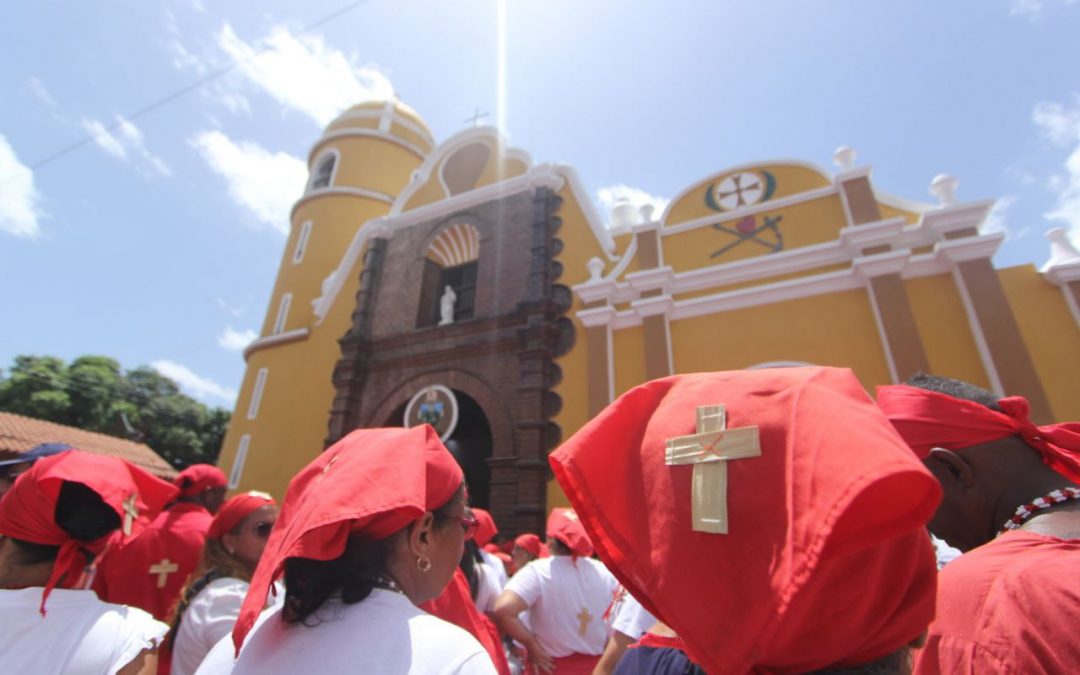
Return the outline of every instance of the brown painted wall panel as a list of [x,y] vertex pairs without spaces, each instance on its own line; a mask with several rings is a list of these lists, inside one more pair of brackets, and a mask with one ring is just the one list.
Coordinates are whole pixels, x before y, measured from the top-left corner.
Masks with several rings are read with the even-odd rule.
[[667,376],[671,374],[668,361],[669,346],[666,325],[666,319],[662,314],[643,318],[643,328],[645,347],[646,377],[651,380]]
[[888,274],[871,279],[869,291],[874,295],[883,328],[897,373],[898,379],[902,382],[915,373],[929,370],[928,359],[919,335],[914,316],[900,274]]
[[608,350],[607,327],[603,326],[593,326],[586,329],[586,337],[588,348],[588,380],[587,384],[589,413],[590,417],[597,415],[600,411],[610,403],[609,398]]
[[850,211],[853,223],[857,225],[882,220],[878,205],[868,178],[862,177],[843,182],[843,189]]

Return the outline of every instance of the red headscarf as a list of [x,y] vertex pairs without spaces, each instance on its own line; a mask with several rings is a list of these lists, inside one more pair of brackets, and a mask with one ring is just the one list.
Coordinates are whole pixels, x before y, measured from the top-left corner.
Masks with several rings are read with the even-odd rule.
[[192,497],[197,495],[209,488],[226,487],[227,479],[224,473],[215,466],[207,464],[195,464],[186,468],[174,478],[174,483],[180,491],[180,497]]
[[297,474],[290,483],[276,523],[252,580],[233,633],[233,638],[237,651],[264,606],[270,585],[282,574],[286,558],[297,557],[319,560],[334,560],[343,553],[350,535],[360,535],[371,540],[379,540],[396,533],[424,515],[446,504],[462,484],[463,476],[461,469],[430,425],[423,425],[411,428],[361,429],[354,431],[329,448]]
[[576,557],[587,557],[592,555],[594,548],[576,512],[572,509],[557,507],[552,510],[547,520],[546,531],[547,536],[556,539],[570,549],[572,555]]
[[224,535],[228,533],[249,515],[260,508],[269,505],[277,505],[272,496],[264,492],[250,491],[232,497],[225,502],[214,517],[207,534],[209,538],[220,540]]
[[1046,464],[1073,482],[1080,483],[1080,423],[1065,423],[1038,427],[1029,420],[1029,402],[1019,395],[998,400],[1001,413],[975,402],[907,385],[891,385],[877,387],[877,403],[899,433],[920,458],[926,458],[934,447],[957,450],[1017,435],[1038,452]]
[[514,541],[514,545],[522,548],[535,558],[548,557],[549,554],[539,536],[535,534],[528,533],[518,536]]
[[478,526],[474,538],[475,543],[478,547],[483,548],[493,539],[498,532],[497,526],[492,516],[487,510],[476,507],[470,507],[471,512],[478,522]]
[[[692,660],[714,673],[793,673],[865,663],[894,652],[919,636],[933,617],[937,574],[933,550],[925,525],[941,500],[940,486],[904,444],[849,370],[828,368],[786,368],[673,376],[636,387],[617,399],[550,456],[555,475],[591,537],[602,560],[647,610],[679,633]],[[667,441],[696,434],[698,406],[726,405],[726,430],[756,427],[760,455],[726,461],[727,534],[693,530],[693,466],[666,464]],[[695,494],[707,498],[723,487],[715,476]],[[703,439],[706,454],[720,442]]]
[[[0,502],[0,534],[31,543],[61,547],[43,592],[40,611],[44,616],[46,600],[54,587],[72,587],[88,563],[87,552],[98,556],[115,535],[121,542],[139,533],[176,494],[176,489],[168,483],[118,458],[72,450],[38,460],[31,468],[19,477]],[[93,541],[77,541],[55,522],[55,510],[63,482],[79,483],[94,491],[120,517],[121,529]]]

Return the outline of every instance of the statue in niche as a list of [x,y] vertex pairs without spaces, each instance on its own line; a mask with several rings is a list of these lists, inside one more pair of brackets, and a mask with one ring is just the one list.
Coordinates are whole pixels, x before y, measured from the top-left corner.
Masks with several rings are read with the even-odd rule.
[[438,326],[452,324],[454,320],[454,308],[457,297],[456,294],[450,285],[446,285],[444,292],[440,299],[440,320]]

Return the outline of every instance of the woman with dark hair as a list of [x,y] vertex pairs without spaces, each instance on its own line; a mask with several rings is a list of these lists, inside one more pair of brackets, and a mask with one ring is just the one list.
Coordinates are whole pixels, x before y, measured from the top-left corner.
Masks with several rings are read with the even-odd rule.
[[4,673],[44,673],[103,674],[152,672],[157,662],[152,654],[169,628],[140,609],[101,602],[92,590],[83,590],[86,566],[110,544],[119,544],[142,529],[165,504],[176,496],[176,488],[119,459],[72,450],[37,461],[0,500],[0,614],[3,618],[0,645]]
[[277,506],[272,497],[264,492],[251,491],[231,497],[216,514],[210,526],[200,565],[181,594],[181,600],[176,610],[170,634],[172,675],[191,675],[216,643],[231,632],[238,616],[252,576],[264,549],[277,516]]
[[[324,452],[291,481],[276,525],[254,576],[232,637],[240,652],[233,673],[293,673],[316,669],[321,672],[366,672],[495,674],[491,659],[478,642],[464,630],[421,611],[416,605],[437,597],[450,580],[461,558],[465,539],[475,531],[475,520],[468,515],[462,471],[429,425],[408,429],[362,429],[353,432]],[[272,582],[283,573],[286,587],[284,604],[260,615]],[[214,673],[218,664],[203,664],[201,671]]]

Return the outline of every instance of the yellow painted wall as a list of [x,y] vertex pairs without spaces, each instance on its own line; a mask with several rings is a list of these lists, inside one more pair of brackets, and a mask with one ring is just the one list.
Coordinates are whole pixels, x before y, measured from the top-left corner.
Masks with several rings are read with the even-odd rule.
[[1031,264],[998,270],[1002,283],[1048,398],[1056,421],[1080,421],[1080,328],[1067,305],[1061,288],[1045,280]]
[[906,210],[878,201],[878,206],[882,219],[888,219],[898,217],[903,218],[907,224],[916,224],[920,219],[920,215],[914,212]]
[[[488,158],[475,184],[475,189],[521,175],[527,170],[524,162],[518,159],[507,158],[502,148],[494,137],[477,137],[474,141],[457,148],[457,151],[475,143],[487,145],[490,151]],[[447,161],[454,156],[456,150],[438,159],[425,183],[414,192],[402,209],[403,213],[445,199],[448,195],[442,183],[441,173]]]
[[670,327],[675,370],[680,373],[704,371],[742,369],[772,361],[797,361],[818,365],[851,367],[869,391],[875,385],[891,381],[887,364],[866,291],[854,290],[736,310],[672,322]]
[[988,389],[990,384],[978,352],[963,303],[951,274],[946,273],[934,276],[905,280],[905,286],[918,331],[926,353],[931,373],[942,376],[964,380]]
[[314,155],[316,159],[328,149],[336,149],[340,154],[333,185],[345,187],[361,187],[396,197],[408,183],[414,170],[419,167],[422,158],[401,146],[380,138],[366,137],[344,137],[322,143]]

